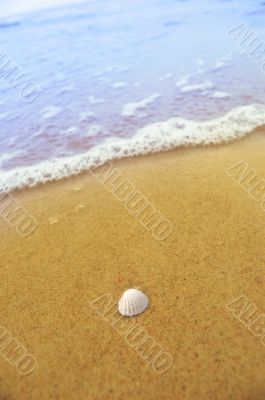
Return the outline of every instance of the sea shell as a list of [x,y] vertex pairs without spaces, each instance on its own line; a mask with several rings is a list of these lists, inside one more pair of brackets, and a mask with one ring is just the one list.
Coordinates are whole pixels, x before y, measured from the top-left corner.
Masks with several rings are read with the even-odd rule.
[[143,312],[147,307],[149,303],[148,297],[141,291],[137,289],[127,289],[123,294],[119,301],[118,308],[119,312],[124,316],[134,316],[139,314]]

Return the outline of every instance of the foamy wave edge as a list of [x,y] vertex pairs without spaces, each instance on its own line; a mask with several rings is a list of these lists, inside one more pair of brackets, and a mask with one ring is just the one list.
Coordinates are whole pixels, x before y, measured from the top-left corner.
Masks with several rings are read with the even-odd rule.
[[108,161],[128,157],[164,151],[183,146],[191,146],[216,144],[230,141],[243,137],[252,132],[256,128],[265,124],[265,105],[259,104],[253,104],[251,105],[239,107],[232,110],[222,117],[208,121],[198,122],[181,118],[172,118],[164,122],[150,124],[141,129],[132,137],[127,139],[121,138],[112,138],[82,154],[64,158],[51,159],[33,166],[20,168],[1,173],[0,180],[0,189],[9,191],[26,187],[33,187],[40,183],[61,179],[65,177],[72,176],[100,165]]

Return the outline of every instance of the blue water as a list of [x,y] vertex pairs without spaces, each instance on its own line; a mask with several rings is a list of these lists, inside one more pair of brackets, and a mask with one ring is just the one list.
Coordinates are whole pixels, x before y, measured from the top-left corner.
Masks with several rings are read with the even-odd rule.
[[[122,0],[96,0],[92,2],[0,19],[0,52],[11,56],[23,72],[41,88],[40,96],[31,103],[25,102],[5,79],[0,79],[0,172],[11,171],[15,168],[36,165],[47,160],[67,157],[84,153],[105,142],[107,138],[132,137],[141,128],[151,123],[167,120],[172,117],[200,120],[208,120],[222,115],[236,107],[258,102],[265,103],[265,74],[237,45],[226,32],[242,23],[247,24],[265,43],[265,28],[264,23],[265,3],[255,0],[236,1],[222,0]],[[183,91],[183,85],[178,83],[186,77],[188,89]],[[194,90],[188,86],[201,85],[204,89]],[[127,103],[137,103],[136,107],[124,107]],[[155,101],[149,98],[156,94]]]

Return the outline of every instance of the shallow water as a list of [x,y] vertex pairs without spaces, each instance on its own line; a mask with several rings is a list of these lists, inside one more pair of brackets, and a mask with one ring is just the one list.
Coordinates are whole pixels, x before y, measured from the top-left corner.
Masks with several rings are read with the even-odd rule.
[[[206,131],[196,125],[190,126],[190,120],[205,121],[220,117],[236,107],[258,103],[265,104],[265,73],[238,45],[227,32],[243,23],[249,26],[261,40],[265,39],[264,22],[265,4],[255,0],[240,1],[152,0],[118,1],[96,1],[8,18],[0,19],[0,53],[13,58],[23,72],[41,88],[40,96],[29,104],[19,95],[17,90],[9,85],[7,80],[0,76],[0,125],[0,187],[12,188],[70,175],[112,158],[170,148],[182,144],[201,143]],[[230,122],[236,132],[243,123],[248,130],[263,122],[263,109],[248,109],[240,114],[242,118],[241,122],[233,117]],[[160,130],[150,124],[168,120],[173,117],[180,117],[177,129],[166,122]],[[257,124],[253,123],[253,115],[257,117]],[[213,127],[219,126],[215,120]]]

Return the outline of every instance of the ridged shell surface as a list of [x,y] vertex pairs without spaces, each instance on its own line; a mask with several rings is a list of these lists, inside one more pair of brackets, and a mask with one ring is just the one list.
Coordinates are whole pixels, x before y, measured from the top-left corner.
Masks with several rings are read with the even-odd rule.
[[118,308],[119,312],[124,316],[134,316],[139,314],[143,312],[147,307],[149,303],[148,297],[141,291],[137,289],[127,289],[123,294],[119,301]]

